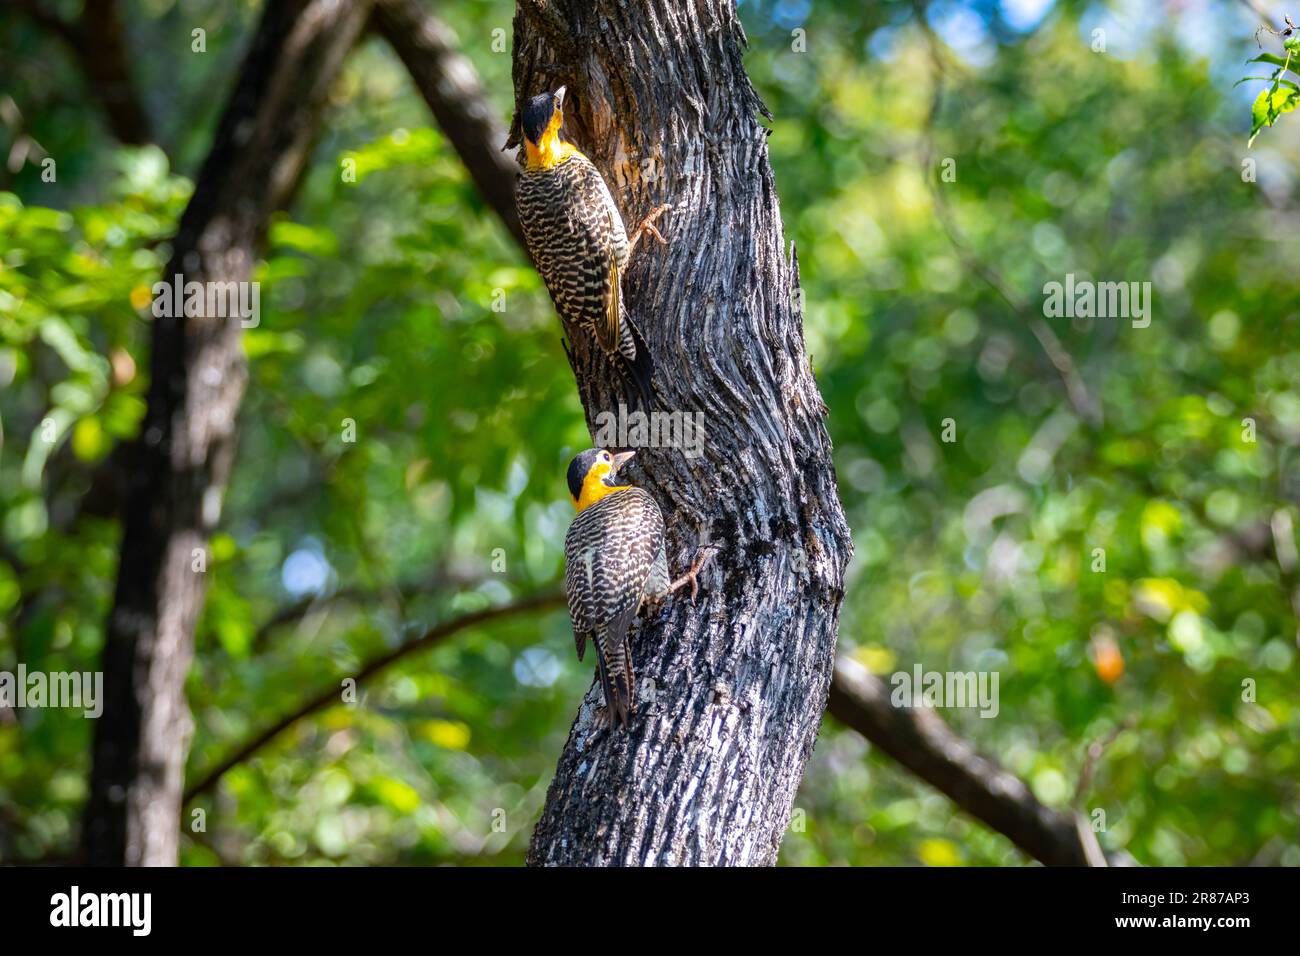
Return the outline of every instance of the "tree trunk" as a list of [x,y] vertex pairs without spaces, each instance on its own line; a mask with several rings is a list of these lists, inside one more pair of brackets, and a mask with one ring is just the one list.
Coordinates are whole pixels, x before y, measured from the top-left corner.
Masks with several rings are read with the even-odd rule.
[[144,144],[154,141],[151,125],[130,72],[131,55],[127,48],[121,14],[117,0],[90,0],[85,4],[77,29],[76,52],[84,67],[91,92],[102,104],[113,135],[123,143]]
[[[147,414],[134,449],[114,605],[107,623],[104,655],[105,709],[95,726],[90,794],[83,820],[82,847],[85,862],[97,865],[174,865],[177,859],[183,774],[192,724],[183,687],[192,656],[193,634],[205,593],[206,544],[217,520],[234,453],[237,415],[246,380],[239,318],[180,316],[154,318]],[[182,273],[186,282],[247,282],[271,215],[290,200],[309,155],[320,108],[344,59],[364,26],[369,4],[270,0],[181,222],[163,281]]]
[[79,20],[66,20],[55,11],[57,4],[48,4],[43,0],[20,0],[14,5],[31,19],[49,30],[66,44],[82,72],[90,95],[100,102],[110,133],[121,142],[135,146],[153,142],[152,127],[131,74],[130,66],[132,62],[118,0],[90,0],[83,4]]
[[[667,519],[670,566],[679,574],[704,544],[721,548],[701,577],[700,596],[693,604],[684,590],[634,635],[634,663],[639,682],[638,709],[629,731],[608,732],[595,718],[601,692],[593,685],[575,721],[530,845],[529,862],[542,865],[694,864],[773,865],[821,720],[832,675],[837,620],[851,543],[837,495],[822,401],[814,382],[802,335],[797,261],[784,247],[778,201],[759,114],[767,114],[741,66],[745,38],[729,0],[529,2],[515,18],[515,100],[566,84],[566,124],[571,137],[602,171],[630,228],[661,201],[675,208],[658,223],[669,245],[642,240],[625,275],[624,299],[655,355],[660,410],[703,414],[703,455],[689,458],[681,448],[641,448],[634,479],[657,496]],[[606,360],[583,340],[571,342],[573,367],[593,435],[600,434],[599,412],[617,410],[622,387]]]

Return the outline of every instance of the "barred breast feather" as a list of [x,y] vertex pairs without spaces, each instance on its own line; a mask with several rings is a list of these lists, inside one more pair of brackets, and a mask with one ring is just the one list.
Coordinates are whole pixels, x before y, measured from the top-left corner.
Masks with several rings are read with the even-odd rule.
[[628,234],[603,177],[587,157],[577,153],[550,169],[525,169],[519,180],[519,217],[527,244],[560,315],[596,335],[604,352],[616,351],[619,341],[607,337],[606,305],[617,291],[611,288],[611,280],[628,266]]
[[633,487],[610,494],[576,515],[565,539],[565,584],[579,658],[583,657],[587,637],[593,637],[597,645],[599,669],[612,724],[617,716],[625,725],[634,705],[634,688],[628,631],[645,598],[663,594],[668,585],[663,516],[653,497],[642,489]]
[[528,247],[563,320],[594,336],[605,355],[622,355],[630,364],[638,359],[637,334],[626,314],[621,297],[621,278],[629,259],[629,244],[622,218],[602,176],[588,158],[578,153],[547,169],[525,169],[520,175],[517,192],[517,206]]

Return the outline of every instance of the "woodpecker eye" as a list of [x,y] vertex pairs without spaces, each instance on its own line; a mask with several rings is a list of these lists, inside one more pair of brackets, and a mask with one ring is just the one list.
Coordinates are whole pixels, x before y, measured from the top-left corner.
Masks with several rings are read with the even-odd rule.
[[601,452],[601,460],[605,462],[609,462],[611,460],[608,452]]

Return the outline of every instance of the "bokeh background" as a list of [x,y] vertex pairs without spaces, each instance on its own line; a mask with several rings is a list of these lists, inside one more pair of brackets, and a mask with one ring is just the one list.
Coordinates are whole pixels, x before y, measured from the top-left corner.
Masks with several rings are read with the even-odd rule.
[[[1259,16],[1241,2],[743,0],[748,70],[775,117],[770,143],[787,236],[800,251],[809,348],[829,412],[841,492],[856,544],[840,628],[841,650],[882,676],[913,668],[999,672],[999,716],[943,710],[944,720],[1053,807],[1105,811],[1101,845],[1144,864],[1300,864],[1296,519],[1300,495],[1299,118],[1285,116],[1248,150],[1252,67]],[[382,652],[455,615],[552,588],[562,573],[566,460],[589,443],[553,310],[540,280],[479,196],[389,47],[373,36],[350,59],[327,114],[312,170],[260,264],[263,322],[244,337],[252,374],[188,692],[195,719],[190,782],[251,736]],[[125,0],[132,69],[160,145],[120,146],[62,39],[12,8],[0,20],[0,669],[95,670],[116,573],[120,523],[94,506],[97,477],[143,417],[150,293],[258,12],[244,0]],[[519,864],[570,722],[590,679],[560,609],[470,630],[431,652],[409,656],[361,686],[359,707],[332,706],[291,726],[202,797],[207,832],[184,834],[183,864]],[[780,859],[794,865],[1025,865],[1023,853],[827,718]],[[71,854],[86,789],[91,724],[70,710],[0,711],[0,862],[58,861]],[[510,2],[440,3],[504,122],[510,119]],[[1153,321],[1044,319],[1042,286],[1065,276],[1153,283]],[[1086,745],[1117,734],[1076,796]],[[57,158],[57,182],[41,181],[42,156]],[[191,53],[192,28],[206,29],[207,53]],[[345,158],[356,159],[358,182],[339,177]],[[357,441],[342,441],[342,420],[356,421]]]

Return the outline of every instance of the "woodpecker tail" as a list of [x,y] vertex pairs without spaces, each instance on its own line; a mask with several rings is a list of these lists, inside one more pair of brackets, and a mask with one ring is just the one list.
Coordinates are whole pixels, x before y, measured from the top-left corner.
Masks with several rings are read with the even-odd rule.
[[639,330],[628,316],[624,316],[623,325],[628,331],[634,350],[634,357],[629,358],[627,353],[632,350],[625,347],[620,349],[622,372],[637,389],[646,412],[652,411],[655,406],[655,397],[653,379],[655,368],[650,350]]
[[632,615],[624,615],[614,621],[603,631],[596,634],[598,668],[606,705],[610,730],[614,729],[620,721],[625,729],[628,725],[631,716],[635,711],[634,681],[628,628],[635,613],[634,607]]

